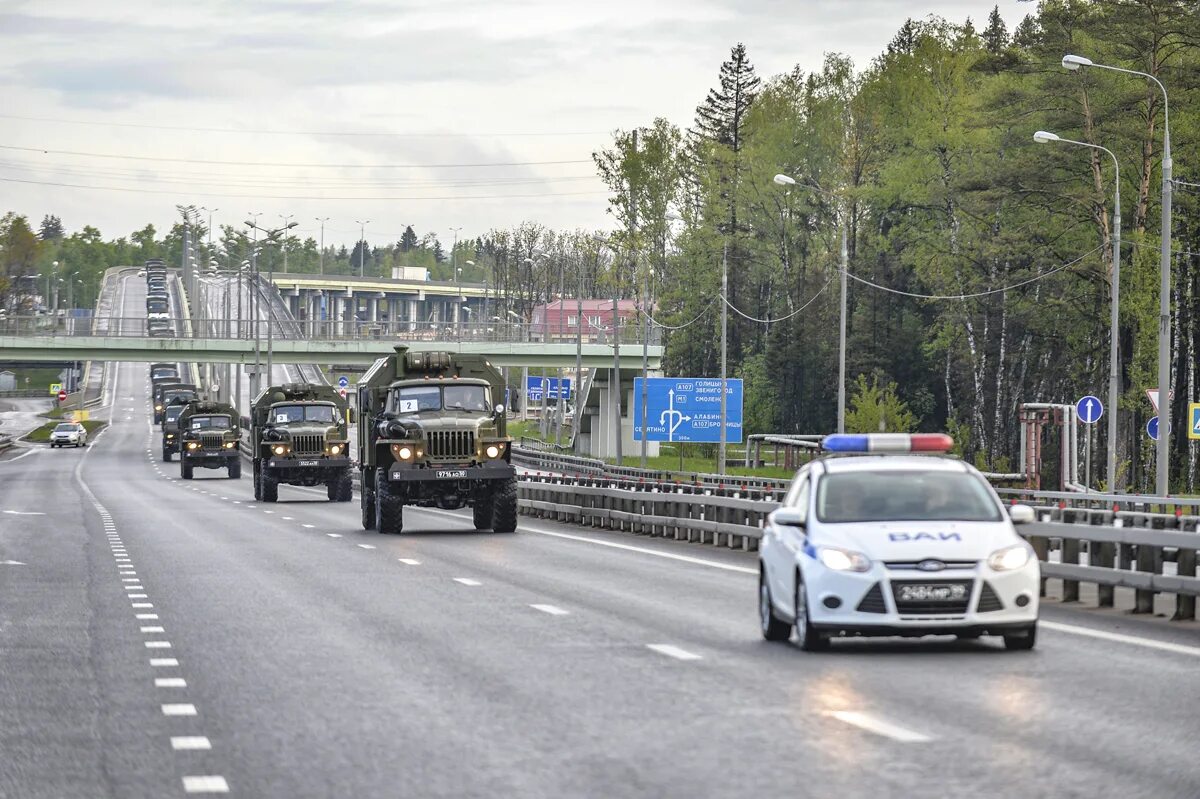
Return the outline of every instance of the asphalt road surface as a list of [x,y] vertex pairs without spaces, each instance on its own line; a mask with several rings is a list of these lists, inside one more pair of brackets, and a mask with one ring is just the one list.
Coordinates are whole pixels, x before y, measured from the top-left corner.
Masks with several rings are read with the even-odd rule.
[[526,520],[516,534],[476,533],[464,513],[405,509],[405,534],[387,537],[360,529],[357,505],[327,503],[321,493],[282,486],[279,504],[254,503],[250,483],[207,470],[183,482],[176,463],[163,464],[148,418],[146,366],[126,364],[115,371],[113,425],[86,449],[45,451],[0,469],[0,797],[154,797],[225,792],[246,797],[404,796],[655,797],[742,796],[865,797],[1197,797],[1200,793],[1198,700],[1200,637],[1194,629],[1047,606],[1037,651],[1006,653],[996,641],[848,641],[821,655],[762,641],[757,630],[753,555]]

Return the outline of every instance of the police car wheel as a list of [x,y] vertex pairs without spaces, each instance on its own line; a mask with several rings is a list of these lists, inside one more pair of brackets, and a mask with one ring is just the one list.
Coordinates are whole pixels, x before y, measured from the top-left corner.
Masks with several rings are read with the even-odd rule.
[[796,571],[796,586],[794,603],[795,613],[795,626],[797,637],[797,643],[800,649],[807,652],[822,651],[829,648],[830,640],[827,635],[816,630],[812,625],[807,612],[808,604],[806,589],[801,572]]
[[759,587],[759,608],[761,629],[764,639],[771,641],[786,641],[790,638],[792,626],[775,615],[768,587],[764,576],[760,572]]
[[1010,634],[1005,634],[1003,637],[1005,648],[1009,650],[1020,651],[1028,651],[1034,648],[1036,641],[1036,625],[1032,625],[1026,630],[1021,632]]

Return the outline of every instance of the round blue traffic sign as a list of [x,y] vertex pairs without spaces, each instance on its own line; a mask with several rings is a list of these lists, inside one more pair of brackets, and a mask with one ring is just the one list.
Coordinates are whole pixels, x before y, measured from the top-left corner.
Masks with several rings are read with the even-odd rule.
[[1104,408],[1102,402],[1096,397],[1088,394],[1077,401],[1076,406],[1077,415],[1080,421],[1086,424],[1094,424],[1103,416]]
[[347,376],[342,376],[338,378],[338,386],[344,389],[348,387],[349,383]]
[[1146,433],[1152,440],[1157,441],[1159,432],[1159,416],[1154,416],[1147,421],[1146,428]]

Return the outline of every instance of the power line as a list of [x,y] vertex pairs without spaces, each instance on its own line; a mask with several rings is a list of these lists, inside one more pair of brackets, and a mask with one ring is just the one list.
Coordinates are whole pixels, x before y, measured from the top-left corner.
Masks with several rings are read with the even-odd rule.
[[670,330],[678,330],[686,328],[697,322],[708,313],[715,301],[714,297],[698,315],[688,322],[681,325],[668,325],[656,319],[646,312],[639,305],[637,308],[638,312],[651,322],[663,329]]
[[759,323],[770,324],[785,321],[799,314],[815,301],[828,287],[832,281],[832,277],[807,301],[801,306],[785,316],[772,319],[760,319],[750,316],[739,309],[722,296],[725,303],[729,308],[748,320]]
[[339,131],[262,129],[206,126],[158,125],[154,124],[56,118],[6,114],[0,114],[0,119],[7,119],[62,124],[156,130],[215,133],[297,136],[403,138],[470,138],[567,137],[607,135],[609,131],[472,132],[417,132]]
[[608,194],[604,191],[560,192],[517,194],[469,195],[421,196],[309,196],[198,192],[148,189],[135,187],[98,186],[58,182],[27,180],[0,176],[0,182],[94,190],[193,197],[268,199],[328,201],[395,201],[495,199],[561,197]]
[[8,145],[0,145],[0,149],[14,151],[96,158],[156,162],[190,163],[212,165],[286,167],[290,168],[389,169],[482,168],[573,164],[589,164],[593,162],[589,159],[476,163],[416,164],[335,164],[215,160],[130,155],[46,149]]
[[1008,286],[969,294],[951,295],[932,295],[907,292],[877,284],[853,274],[848,270],[844,270],[847,277],[867,286],[893,294],[921,299],[938,300],[961,300],[975,298],[1008,291],[1049,277],[1060,272],[1081,261],[1103,248],[1097,247],[1092,250],[1071,261],[1061,265],[1048,272]]

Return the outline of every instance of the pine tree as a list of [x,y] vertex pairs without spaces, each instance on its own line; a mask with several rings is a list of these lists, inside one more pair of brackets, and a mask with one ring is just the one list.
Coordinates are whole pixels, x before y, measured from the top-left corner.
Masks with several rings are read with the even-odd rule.
[[60,218],[54,215],[45,215],[41,223],[39,231],[39,237],[42,241],[55,240],[61,240],[64,235],[64,230]]
[[913,54],[920,31],[917,23],[909,17],[903,24],[886,48],[889,55],[904,54]]
[[730,57],[720,68],[720,86],[710,90],[705,100],[696,110],[695,131],[703,138],[730,148],[735,154],[742,149],[745,117],[761,85],[761,81],[748,58],[744,44],[738,43],[732,48]]
[[408,253],[419,246],[419,240],[411,225],[406,227],[400,242],[400,251],[403,253]]
[[991,55],[997,55],[1003,52],[1009,44],[1009,40],[1006,26],[999,12],[998,6],[994,6],[989,16],[987,26],[982,35],[983,42],[986,49]]

